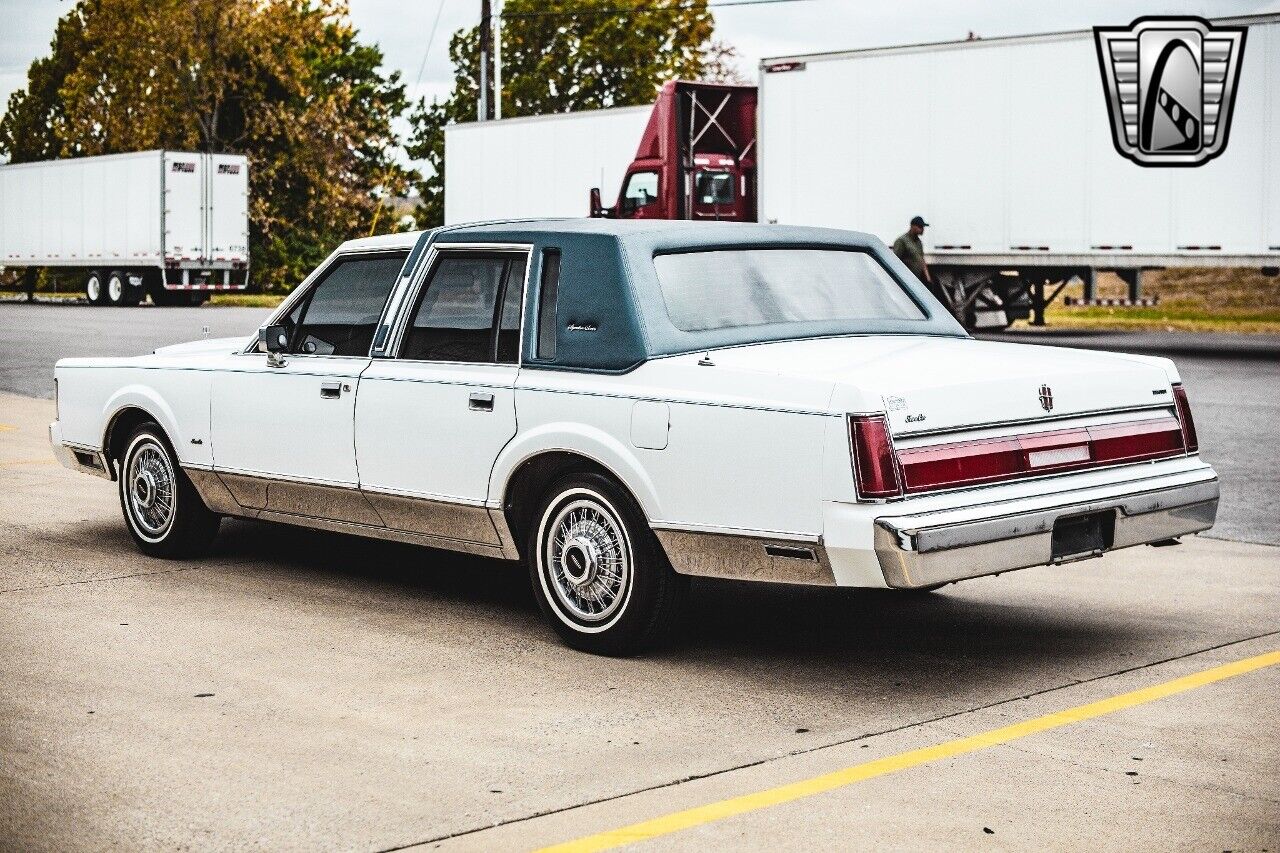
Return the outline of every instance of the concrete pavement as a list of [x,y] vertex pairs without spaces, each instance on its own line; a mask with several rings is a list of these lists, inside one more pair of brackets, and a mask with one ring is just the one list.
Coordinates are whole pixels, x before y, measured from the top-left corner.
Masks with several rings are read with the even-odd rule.
[[[517,850],[574,837],[1080,704],[1280,646],[1280,550],[1265,546],[1196,538],[1177,548],[1133,549],[1068,567],[1036,569],[968,582],[929,597],[700,581],[684,642],[660,655],[634,660],[606,660],[567,651],[541,622],[521,571],[502,563],[249,522],[226,522],[212,556],[185,564],[138,555],[124,530],[112,485],[53,465],[45,434],[53,403],[5,394],[0,396],[0,569],[0,846],[24,849],[283,849],[388,850],[414,845]],[[1042,847],[1277,849],[1280,793],[1274,720],[1280,707],[1275,668],[995,748],[653,840],[653,848]]]

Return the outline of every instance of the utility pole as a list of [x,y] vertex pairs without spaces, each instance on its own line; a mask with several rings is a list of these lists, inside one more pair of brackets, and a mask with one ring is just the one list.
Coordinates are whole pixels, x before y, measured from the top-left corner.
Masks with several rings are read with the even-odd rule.
[[489,83],[488,74],[490,61],[492,28],[490,0],[481,0],[481,18],[479,34],[480,60],[478,112],[478,121],[486,121],[489,117]]
[[497,0],[497,11],[494,17],[494,118],[499,121],[502,117],[502,20],[503,0]]

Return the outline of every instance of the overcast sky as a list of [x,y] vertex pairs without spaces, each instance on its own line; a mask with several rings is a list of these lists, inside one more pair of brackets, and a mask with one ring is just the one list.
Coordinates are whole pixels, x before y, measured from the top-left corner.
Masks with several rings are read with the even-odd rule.
[[[760,58],[778,55],[964,38],[971,31],[982,37],[1078,29],[1099,25],[1122,25],[1143,14],[1195,14],[1212,17],[1280,11],[1280,0],[1165,0],[1155,3],[1132,0],[836,0],[787,0],[729,6],[715,10],[717,36],[739,48],[743,73],[753,78]],[[449,36],[458,29],[478,22],[480,0],[349,0],[352,17],[364,40],[375,42],[383,49],[388,67],[400,70],[413,95],[431,98],[445,95],[451,87],[452,74],[447,55]],[[0,110],[12,91],[25,85],[26,69],[33,59],[47,53],[57,19],[74,5],[72,0],[0,0]],[[438,13],[439,23],[434,39],[427,40]],[[619,0],[620,6],[635,0]]]

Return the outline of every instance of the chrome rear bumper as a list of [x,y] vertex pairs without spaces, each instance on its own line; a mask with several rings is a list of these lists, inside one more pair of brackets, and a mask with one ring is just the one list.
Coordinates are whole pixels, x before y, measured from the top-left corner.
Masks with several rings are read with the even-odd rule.
[[[1164,477],[1130,485],[1132,490],[1117,494],[1081,494],[1052,506],[1008,514],[993,514],[960,522],[945,521],[941,512],[877,519],[874,532],[875,551],[887,586],[898,588],[918,588],[1039,565],[1047,565],[1100,555],[1105,551],[1167,540],[1209,529],[1215,521],[1219,497],[1218,480],[1206,466],[1207,476],[1187,483],[1185,478]],[[1114,524],[1109,548],[1055,557],[1052,546],[1054,526],[1058,519],[1098,512]]]

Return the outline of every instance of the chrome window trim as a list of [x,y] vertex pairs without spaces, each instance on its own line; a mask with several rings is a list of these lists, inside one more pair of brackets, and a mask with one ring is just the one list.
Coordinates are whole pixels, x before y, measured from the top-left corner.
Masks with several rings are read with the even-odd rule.
[[[396,308],[400,316],[393,318],[392,330],[384,347],[382,357],[408,364],[457,365],[475,366],[518,367],[524,362],[524,332],[526,325],[526,306],[534,245],[527,243],[452,243],[441,244],[433,242],[423,256],[420,266],[421,272],[414,275],[412,283],[405,293],[405,297]],[[463,361],[447,361],[401,358],[399,353],[407,326],[411,321],[410,314],[427,284],[437,261],[441,256],[453,252],[466,252],[525,253],[525,267],[521,295],[517,358],[514,363]]]

